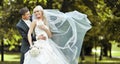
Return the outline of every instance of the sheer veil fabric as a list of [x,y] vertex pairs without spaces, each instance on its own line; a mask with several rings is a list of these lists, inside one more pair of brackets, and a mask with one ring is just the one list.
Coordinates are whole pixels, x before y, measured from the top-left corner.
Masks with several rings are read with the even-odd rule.
[[[53,35],[50,41],[51,41],[55,42],[55,46],[60,49],[65,56],[69,62],[69,64],[78,64],[78,60],[81,50],[81,49],[83,42],[84,37],[86,33],[91,27],[91,22],[88,20],[87,15],[81,13],[77,11],[67,12],[68,13],[63,13],[58,10],[50,9],[45,9],[44,11],[44,15],[46,19],[48,22],[48,24]],[[34,16],[33,17],[34,19]]]

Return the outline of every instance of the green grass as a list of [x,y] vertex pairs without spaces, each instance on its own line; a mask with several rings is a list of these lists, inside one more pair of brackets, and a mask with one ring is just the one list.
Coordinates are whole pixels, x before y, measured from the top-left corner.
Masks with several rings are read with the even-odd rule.
[[[19,53],[5,53],[4,56],[4,61],[19,61],[20,55]],[[1,59],[1,54],[0,57]]]
[[[120,64],[120,50],[119,52],[120,48],[116,47],[116,45],[113,45],[112,48],[112,57],[114,58],[103,57],[103,60],[100,61],[99,59],[100,47],[97,47],[97,50],[94,50],[93,48],[93,53],[97,52],[95,53],[97,53],[96,61],[97,59],[97,64]],[[5,53],[4,56],[4,62],[2,62],[0,61],[0,64],[19,64],[20,57],[20,53]],[[84,61],[80,60],[80,64],[95,64],[95,55],[91,56],[85,56],[85,60]],[[1,54],[0,56],[0,60],[1,60]]]
[[[112,56],[115,57],[119,57],[120,59],[120,47],[116,47],[118,46],[116,44],[112,44]],[[94,47],[92,50],[94,55],[95,51],[96,52],[96,53],[99,57],[100,53],[100,47],[98,47],[97,46],[96,51]]]
[[[95,60],[96,62],[96,64],[120,64],[120,47],[116,47],[118,46],[115,44],[113,44],[112,47],[112,58],[107,57],[103,56],[102,60],[99,60],[100,54],[100,47],[97,47],[96,51],[94,47],[92,50],[92,52],[93,56],[85,56],[85,60],[84,61],[80,61],[80,64],[95,64]],[[95,52],[96,54],[96,59],[95,56]]]
[[7,61],[3,62],[0,62],[0,64],[20,64],[20,63],[16,61],[17,62],[13,61]]
[[[20,54],[18,53],[5,53],[4,56],[4,62],[2,62],[0,61],[0,64],[19,64],[20,56]],[[0,56],[0,60],[1,60],[1,54]]]

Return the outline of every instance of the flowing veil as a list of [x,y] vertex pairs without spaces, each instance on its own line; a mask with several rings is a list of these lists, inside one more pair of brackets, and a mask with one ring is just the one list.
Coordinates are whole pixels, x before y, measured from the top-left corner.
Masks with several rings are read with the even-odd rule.
[[47,20],[50,27],[51,32],[53,33],[53,37],[51,38],[57,45],[57,46],[62,52],[65,56],[69,62],[71,64],[78,64],[78,60],[81,50],[81,49],[83,42],[84,37],[86,33],[91,27],[91,25],[89,24],[91,24],[87,17],[88,16],[77,11],[67,12],[68,13],[63,13],[58,10],[50,9],[45,9],[44,12],[44,14]]

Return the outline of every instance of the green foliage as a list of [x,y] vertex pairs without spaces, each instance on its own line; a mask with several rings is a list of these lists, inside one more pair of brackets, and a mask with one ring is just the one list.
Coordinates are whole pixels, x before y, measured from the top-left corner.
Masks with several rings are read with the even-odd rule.
[[[119,23],[120,15],[120,1],[106,0],[99,0],[101,1],[93,0],[2,0],[0,4],[0,38],[1,40],[5,39],[4,42],[5,45],[10,45],[10,46],[9,50],[13,50],[11,49],[15,48],[15,45],[20,45],[20,41],[21,37],[16,29],[16,24],[20,18],[19,14],[18,13],[20,8],[24,7],[25,6],[29,8],[32,14],[33,8],[37,5],[42,5],[45,9],[47,8],[58,9],[63,12],[66,12],[76,10],[80,11],[82,13],[86,14],[90,20],[92,24],[92,29],[86,34],[85,41],[93,43],[99,41],[99,36],[102,36],[109,40],[114,40],[120,42],[120,36],[117,35],[120,35],[119,31],[120,29],[120,21]],[[114,4],[115,5],[110,5],[110,4]]]

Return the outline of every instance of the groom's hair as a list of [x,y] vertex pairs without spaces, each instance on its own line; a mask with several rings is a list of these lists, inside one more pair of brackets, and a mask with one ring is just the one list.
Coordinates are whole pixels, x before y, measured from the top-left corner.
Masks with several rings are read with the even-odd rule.
[[19,12],[20,15],[24,15],[25,13],[29,11],[30,10],[26,7],[22,8],[21,8]]

